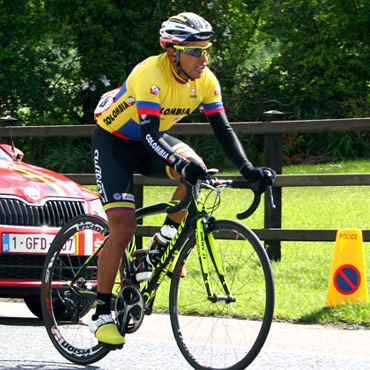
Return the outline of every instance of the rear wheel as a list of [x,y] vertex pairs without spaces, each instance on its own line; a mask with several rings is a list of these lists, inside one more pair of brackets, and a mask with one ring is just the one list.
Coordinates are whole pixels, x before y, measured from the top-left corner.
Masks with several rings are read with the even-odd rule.
[[[193,232],[189,232],[188,240],[181,252],[171,281],[170,300],[170,313],[173,332],[180,350],[194,369],[245,369],[255,358],[261,349],[269,332],[273,314],[274,302],[274,286],[272,272],[269,260],[262,244],[253,232],[240,223],[228,220],[214,221],[207,232],[208,236],[206,242],[208,249],[207,257],[209,270],[207,280],[211,286],[213,295],[209,296],[206,291],[204,277],[201,270],[197,244]],[[213,236],[218,261],[222,268],[230,294],[226,294],[224,286],[215,269],[216,262],[211,259],[209,238]],[[181,278],[181,271],[186,268],[186,277]]]
[[51,340],[56,349],[67,359],[78,364],[86,365],[97,361],[107,355],[110,349],[99,343],[88,327],[90,319],[95,310],[94,305],[96,296],[97,276],[97,256],[91,257],[92,253],[108,237],[108,228],[105,220],[92,216],[83,215],[76,218],[65,224],[53,241],[45,261],[42,277],[42,297],[41,301],[44,324]]

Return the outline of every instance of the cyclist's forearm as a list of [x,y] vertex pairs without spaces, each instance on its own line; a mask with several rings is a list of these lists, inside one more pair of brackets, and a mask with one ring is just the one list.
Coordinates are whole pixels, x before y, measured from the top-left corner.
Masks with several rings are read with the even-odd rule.
[[229,159],[236,165],[239,170],[243,167],[248,167],[252,166],[251,162],[249,161],[242,145],[239,139],[235,133],[228,120],[225,112],[220,112],[207,116],[213,129],[216,138],[220,144],[223,150]]
[[145,117],[141,117],[141,124],[140,129],[143,140],[143,144],[147,150],[153,154],[158,156],[166,162],[169,166],[174,167],[176,163],[178,163],[183,158],[175,152],[172,148],[161,136],[159,132],[159,117],[153,115],[149,115]]

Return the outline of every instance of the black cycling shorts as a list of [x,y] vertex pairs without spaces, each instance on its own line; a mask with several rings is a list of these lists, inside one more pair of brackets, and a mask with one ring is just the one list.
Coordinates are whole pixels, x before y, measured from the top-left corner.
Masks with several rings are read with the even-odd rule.
[[[141,142],[122,139],[104,130],[100,126],[96,125],[92,139],[92,158],[95,170],[97,187],[104,208],[106,212],[117,210],[135,211],[135,201],[133,191],[133,173],[139,173],[150,177],[163,178],[173,178],[171,174],[173,170],[167,166],[163,159],[149,153]],[[174,150],[180,154],[185,151],[193,153],[193,156],[197,156],[191,148],[180,140],[164,133],[163,137],[166,141]]]

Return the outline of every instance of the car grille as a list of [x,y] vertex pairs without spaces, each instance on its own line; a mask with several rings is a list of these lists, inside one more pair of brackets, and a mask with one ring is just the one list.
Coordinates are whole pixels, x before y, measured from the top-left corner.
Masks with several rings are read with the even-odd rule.
[[10,254],[2,253],[0,256],[0,264],[1,268],[0,275],[0,279],[9,279],[32,280],[40,280],[43,263],[44,263],[45,255],[17,254]]
[[0,199],[0,224],[4,225],[27,226],[39,226],[60,227],[74,217],[85,213],[85,201],[48,200],[43,206],[30,205],[18,199],[2,198],[4,199]]
[[[0,279],[6,279],[13,280],[11,279],[24,280],[40,280],[45,257],[45,255],[17,254],[0,254]],[[79,268],[89,256],[70,256],[69,265],[76,266],[75,271]],[[71,272],[67,268],[65,271],[61,271],[60,278],[62,280],[68,280],[72,278]],[[90,278],[96,278],[96,270],[92,268]]]

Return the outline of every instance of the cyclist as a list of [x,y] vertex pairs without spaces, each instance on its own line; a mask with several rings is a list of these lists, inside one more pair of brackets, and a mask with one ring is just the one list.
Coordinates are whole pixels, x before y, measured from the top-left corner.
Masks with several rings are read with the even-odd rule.
[[[254,167],[248,159],[239,140],[228,121],[222,100],[219,84],[215,76],[208,67],[210,41],[214,33],[210,24],[200,16],[188,11],[171,17],[162,23],[160,30],[160,45],[166,51],[159,55],[149,57],[134,68],[122,86],[103,95],[95,110],[96,127],[94,131],[92,143],[93,155],[98,190],[108,219],[110,236],[99,258],[98,271],[97,304],[96,311],[90,323],[90,329],[100,342],[118,346],[124,344],[124,339],[120,334],[111,316],[111,294],[122,254],[136,230],[135,203],[133,192],[133,173],[138,172],[148,176],[178,178],[182,176],[191,183],[195,183],[197,179],[205,179],[206,167],[202,160],[187,144],[165,133],[176,123],[202,105],[212,127],[216,138],[226,154],[248,181],[259,181],[266,185],[272,185],[276,173],[271,169]],[[166,218],[164,225],[173,228],[178,227],[184,215],[182,211]],[[185,190],[182,184],[174,192],[173,199],[182,199]]]

